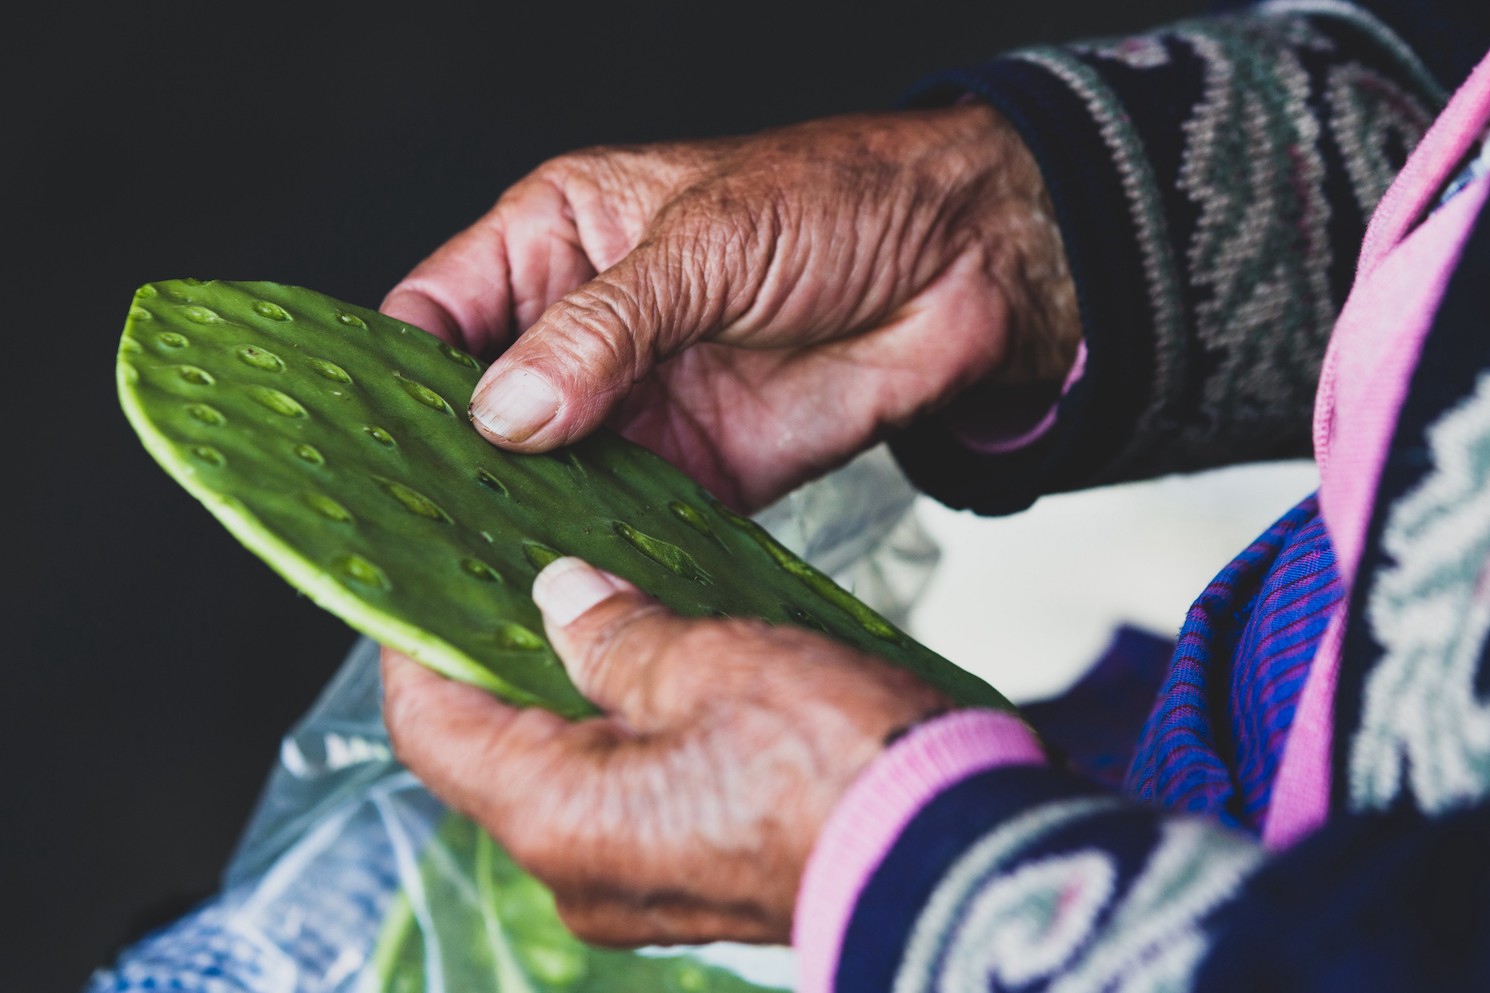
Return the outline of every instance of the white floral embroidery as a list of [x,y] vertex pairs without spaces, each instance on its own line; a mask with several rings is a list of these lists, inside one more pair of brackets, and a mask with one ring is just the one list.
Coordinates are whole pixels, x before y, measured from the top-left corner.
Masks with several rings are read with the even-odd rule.
[[973,897],[951,942],[940,985],[954,989],[986,989],[993,977],[1015,987],[1048,976],[1066,964],[1089,937],[1099,912],[1104,909],[1112,895],[1118,872],[1109,854],[1088,850],[1025,865]]
[[991,873],[1010,863],[1019,852],[1049,833],[1096,814],[1120,809],[1120,800],[1108,797],[1075,799],[1047,804],[1012,819],[982,839],[961,857],[938,886],[915,924],[893,987],[894,993],[923,993],[941,986],[935,974],[946,950],[947,938],[965,914],[968,899],[979,891]]
[[1205,915],[1238,891],[1241,881],[1262,861],[1263,853],[1253,841],[1198,819],[1184,819],[1165,822],[1159,842],[1149,860],[1079,962],[1050,986],[1051,993],[1090,993],[1112,989],[1130,993],[1158,993],[1189,989],[1194,972],[1211,945],[1201,923]]
[[1081,800],[1048,805],[1010,822],[978,843],[948,873],[917,922],[895,983],[895,993],[966,993],[1017,986],[1048,978],[1050,993],[1093,993],[1115,989],[1127,993],[1164,993],[1186,989],[1210,945],[1201,919],[1231,895],[1263,857],[1255,843],[1197,820],[1168,821],[1146,865],[1124,894],[1114,892],[1119,875],[1111,854],[1094,848],[1042,859],[1010,870],[1022,850],[1054,830],[1114,810],[1112,801]]
[[1490,793],[1490,705],[1476,693],[1475,684],[1490,627],[1490,471],[1490,372],[1479,377],[1474,393],[1440,418],[1426,433],[1432,467],[1415,489],[1392,508],[1384,530],[1382,545],[1395,564],[1383,571],[1369,597],[1365,618],[1384,654],[1366,681],[1361,728],[1351,744],[1349,772],[1350,801],[1356,809],[1386,809],[1408,789],[1420,808],[1435,813],[1478,800]]

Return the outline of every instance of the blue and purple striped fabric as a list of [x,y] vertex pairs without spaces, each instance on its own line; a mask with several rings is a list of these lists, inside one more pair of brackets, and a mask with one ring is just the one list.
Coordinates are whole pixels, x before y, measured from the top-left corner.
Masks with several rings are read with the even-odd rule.
[[1217,575],[1187,614],[1161,693],[1140,737],[1125,789],[1131,796],[1166,808],[1216,816],[1225,823],[1258,832],[1267,807],[1273,780],[1315,648],[1342,593],[1332,549],[1313,495],[1290,510]]

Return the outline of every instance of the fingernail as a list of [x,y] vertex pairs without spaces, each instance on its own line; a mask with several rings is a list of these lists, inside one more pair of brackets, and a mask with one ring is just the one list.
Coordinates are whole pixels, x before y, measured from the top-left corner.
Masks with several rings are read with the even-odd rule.
[[525,370],[518,369],[503,373],[472,400],[471,413],[474,419],[489,432],[508,441],[521,442],[532,436],[557,414],[560,402],[557,392],[542,378]]
[[553,561],[540,572],[534,582],[532,598],[549,621],[563,628],[596,605],[625,588],[621,581],[577,558],[567,557]]

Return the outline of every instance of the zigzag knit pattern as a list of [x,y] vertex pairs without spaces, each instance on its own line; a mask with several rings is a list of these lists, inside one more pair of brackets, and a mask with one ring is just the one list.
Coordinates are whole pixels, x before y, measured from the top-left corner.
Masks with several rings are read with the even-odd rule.
[[1020,452],[970,458],[953,431],[929,417],[892,443],[911,480],[949,505],[997,514],[1021,509],[1044,493],[1209,466],[1309,454],[1309,411],[1326,340],[1351,283],[1355,253],[1371,210],[1433,116],[1443,93],[1415,56],[1380,22],[1347,3],[1272,4],[1235,16],[1180,23],[1147,36],[1020,51],[970,70],[936,76],[915,92],[916,104],[946,103],[970,92],[990,101],[1019,130],[1042,169],[1068,253],[1087,345],[1086,372],[1061,401],[1056,427]]

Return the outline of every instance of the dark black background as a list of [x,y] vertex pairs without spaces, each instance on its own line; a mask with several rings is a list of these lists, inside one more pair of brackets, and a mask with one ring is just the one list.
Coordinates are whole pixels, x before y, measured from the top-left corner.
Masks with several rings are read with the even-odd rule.
[[294,592],[235,542],[149,459],[120,414],[113,384],[114,351],[133,289],[143,281],[180,276],[285,280],[373,306],[406,269],[487,208],[503,188],[545,158],[579,146],[748,131],[829,113],[887,107],[917,77],[1025,43],[1139,28],[1195,7],[1180,0],[1041,0],[1027,3],[811,4],[481,5],[406,3],[395,17],[363,4],[54,7],[12,18],[4,48],[5,244],[3,330],[5,585],[0,697],[0,909],[0,988],[69,991],[135,929],[210,891],[287,726],[307,705],[353,639],[349,630]]

